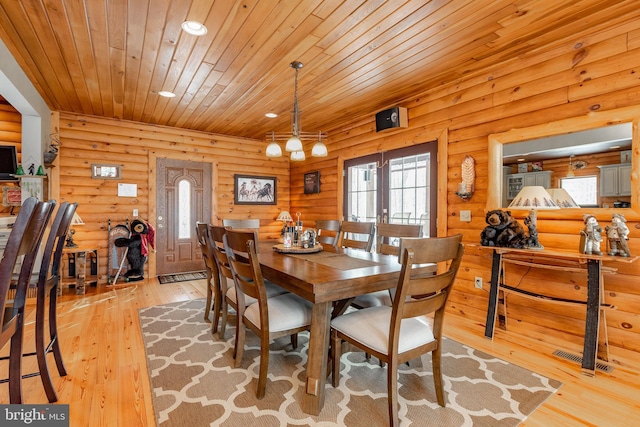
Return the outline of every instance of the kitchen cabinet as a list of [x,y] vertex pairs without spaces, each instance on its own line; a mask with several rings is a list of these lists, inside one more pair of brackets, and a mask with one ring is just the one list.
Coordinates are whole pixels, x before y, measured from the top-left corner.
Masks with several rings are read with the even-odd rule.
[[623,163],[625,164],[620,164],[600,166],[600,197],[631,196],[631,163]]
[[545,188],[550,188],[552,171],[537,171],[539,172],[534,172],[511,174],[506,176],[506,184],[507,200],[513,200],[524,186],[541,186]]

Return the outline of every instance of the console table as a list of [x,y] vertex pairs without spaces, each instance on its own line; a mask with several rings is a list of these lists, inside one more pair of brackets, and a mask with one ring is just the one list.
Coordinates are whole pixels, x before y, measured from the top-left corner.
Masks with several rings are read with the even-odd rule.
[[[63,253],[67,258],[67,269],[66,274],[61,274],[61,284],[75,284],[76,290],[76,294],[85,294],[85,285],[88,283],[98,283],[98,248],[64,247]],[[87,274],[87,264],[89,265],[89,274]],[[59,285],[58,292],[61,292],[61,288]],[[87,263],[87,257],[91,260]]]
[[[595,376],[596,363],[597,357],[608,362],[608,345],[606,337],[606,318],[603,311],[606,306],[604,302],[604,283],[603,272],[615,273],[616,269],[607,266],[603,266],[603,262],[614,262],[632,263],[639,257],[600,256],[583,254],[576,251],[549,249],[519,249],[500,247],[492,247],[472,244],[471,246],[493,251],[491,281],[485,331],[485,337],[493,339],[496,321],[499,295],[500,291],[520,294],[524,296],[544,300],[554,300],[564,303],[586,305],[586,313],[584,342],[582,362],[582,373],[589,376]],[[586,301],[558,299],[515,288],[504,282],[503,272],[505,263],[511,263],[524,266],[554,270],[581,272],[586,272],[587,284],[587,297]]]

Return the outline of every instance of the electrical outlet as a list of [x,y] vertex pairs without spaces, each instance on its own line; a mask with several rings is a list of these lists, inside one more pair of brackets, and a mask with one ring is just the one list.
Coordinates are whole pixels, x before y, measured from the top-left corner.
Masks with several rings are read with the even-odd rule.
[[475,279],[475,288],[483,289],[483,281],[482,277],[476,276]]
[[133,209],[133,217],[138,217],[138,209]]

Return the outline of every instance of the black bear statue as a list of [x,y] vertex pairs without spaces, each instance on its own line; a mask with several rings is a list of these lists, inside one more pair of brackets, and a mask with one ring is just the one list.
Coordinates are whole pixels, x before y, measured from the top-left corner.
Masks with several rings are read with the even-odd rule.
[[481,245],[486,246],[492,246],[516,248],[524,248],[528,247],[529,240],[522,225],[511,215],[511,211],[493,210],[487,213],[485,218],[487,225],[481,233]]
[[128,248],[126,257],[129,264],[129,269],[124,275],[127,281],[139,281],[144,279],[144,266],[148,257],[148,249],[147,245],[150,243],[148,237],[150,226],[143,221],[135,219],[131,224],[131,234],[130,238],[119,238],[114,241],[115,246]]

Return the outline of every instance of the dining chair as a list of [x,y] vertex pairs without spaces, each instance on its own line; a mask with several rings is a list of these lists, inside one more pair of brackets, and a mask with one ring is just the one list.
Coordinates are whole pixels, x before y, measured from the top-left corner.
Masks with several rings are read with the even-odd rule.
[[204,315],[204,320],[209,322],[209,313],[213,310],[212,326],[211,327],[212,333],[217,332],[220,311],[219,310],[221,295],[219,288],[219,275],[217,266],[212,252],[211,241],[209,234],[209,224],[202,222],[196,222],[196,233],[205,266],[206,274],[207,291]]
[[336,246],[338,241],[339,236],[341,227],[341,224],[339,220],[316,220],[315,225],[317,232],[317,236],[316,241],[324,245]]
[[422,236],[420,237],[429,237],[430,227],[429,213],[424,213],[420,215],[420,218],[418,223],[422,226]]
[[[214,256],[219,273],[219,283],[221,295],[221,304],[220,308],[221,314],[221,319],[219,331],[219,338],[224,339],[230,306],[238,313],[238,306],[237,291],[234,282],[233,275],[227,254],[224,247],[224,236],[229,230],[222,226],[216,226],[210,225],[209,230]],[[280,295],[286,292],[284,289],[270,282],[265,281],[265,286],[268,297]],[[249,304],[256,301],[252,298],[247,297],[244,304]],[[256,232],[247,232],[253,236],[254,241],[257,241]],[[238,315],[236,319],[236,328],[240,320]],[[236,349],[234,346],[234,359],[236,355]]]
[[233,229],[252,230],[259,230],[260,226],[260,219],[223,219],[223,226]]
[[375,223],[371,222],[342,221],[341,225],[340,236],[338,242],[338,247],[344,247],[360,249],[370,252],[372,248],[373,244],[375,227]]
[[[45,244],[36,285],[37,290],[36,303],[36,316],[35,331],[36,349],[35,353],[28,353],[24,356],[36,355],[38,364],[39,372],[22,376],[25,378],[40,375],[49,403],[56,402],[58,398],[48,367],[47,354],[51,352],[53,354],[59,375],[62,377],[67,375],[58,338],[57,325],[57,297],[60,289],[61,271],[61,262],[66,239],[73,217],[77,207],[77,203],[63,202],[59,207],[51,225]],[[48,320],[49,330],[48,344],[45,347],[45,320]],[[48,317],[46,311],[47,299],[48,297]]]
[[[376,226],[376,239],[375,252],[388,255],[399,256],[399,242],[401,238],[410,237],[421,237],[421,225],[398,224],[378,223]],[[384,290],[357,296],[353,301],[351,305],[357,308],[363,308],[382,305],[391,306],[392,290]]]
[[[247,326],[260,338],[260,364],[256,397],[261,400],[265,394],[268,368],[269,364],[269,345],[271,341],[279,337],[290,336],[293,349],[297,348],[297,334],[302,331],[310,329],[312,313],[312,303],[290,292],[268,298],[265,283],[256,251],[256,242],[251,233],[236,231],[229,231],[224,236],[225,250],[228,256],[236,286],[238,290],[238,317],[243,320],[239,323],[236,335],[237,339],[237,351],[234,366],[239,367],[242,362],[245,338]],[[245,302],[245,297],[252,297],[255,302],[249,304]]]
[[410,212],[404,212],[402,213],[394,213],[391,218],[390,223],[395,224],[409,224],[409,221],[412,213]]
[[[24,201],[16,218],[0,263],[0,312],[2,316],[2,327],[0,335],[0,350],[10,341],[8,378],[9,386],[9,399],[11,404],[22,404],[22,359],[23,331],[27,290],[42,238],[53,209],[55,205],[55,201],[41,202],[31,196]],[[13,272],[18,261],[22,256],[22,262],[16,284],[15,298],[10,302],[8,298],[13,278]]]
[[[335,388],[339,385],[340,376],[341,344],[345,341],[377,357],[388,364],[387,379],[390,426],[398,426],[398,365],[429,352],[432,354],[432,368],[437,401],[440,406],[445,406],[441,366],[441,345],[446,303],[451,291],[464,251],[461,233],[450,237],[434,238],[403,238],[401,242],[401,261],[402,267],[392,306],[379,306],[354,311],[335,318],[331,321],[332,383]],[[438,263],[441,267],[436,275],[412,277],[412,266],[427,263]],[[428,316],[433,315],[432,321]]]

